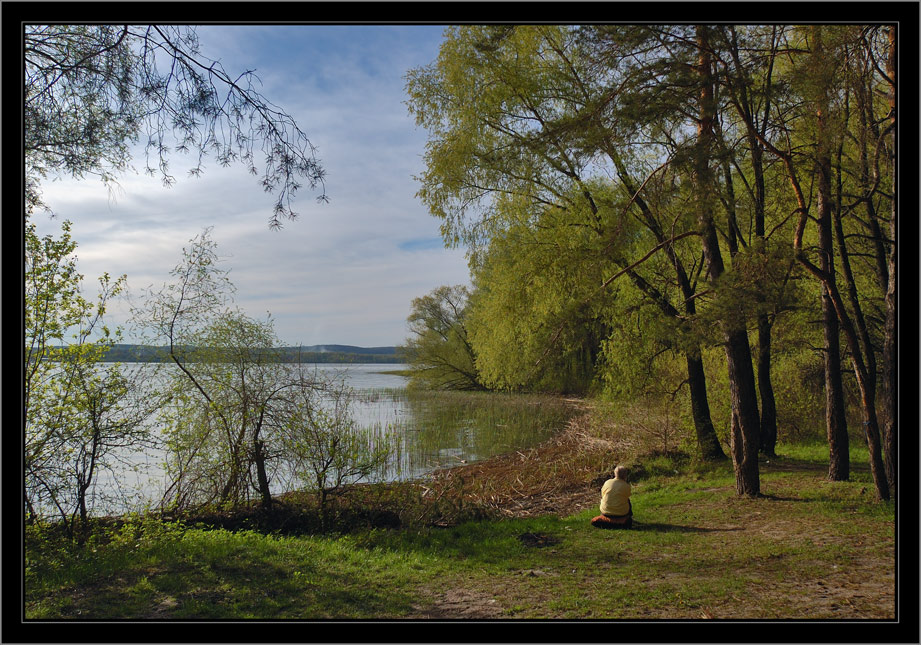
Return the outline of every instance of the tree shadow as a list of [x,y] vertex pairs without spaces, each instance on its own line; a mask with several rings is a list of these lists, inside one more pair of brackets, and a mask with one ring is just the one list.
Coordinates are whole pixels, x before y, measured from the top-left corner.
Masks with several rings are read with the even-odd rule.
[[757,498],[772,501],[797,502],[803,502],[807,501],[806,499],[793,497],[787,497],[770,494],[760,493]]
[[655,523],[639,522],[634,520],[631,531],[650,531],[671,532],[694,533],[722,532],[727,531],[740,531],[745,529],[742,527],[717,528],[707,527],[701,527],[678,525],[662,523]]

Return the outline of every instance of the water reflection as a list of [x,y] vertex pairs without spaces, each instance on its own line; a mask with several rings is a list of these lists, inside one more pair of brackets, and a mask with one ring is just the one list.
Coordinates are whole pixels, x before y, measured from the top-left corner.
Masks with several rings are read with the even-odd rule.
[[[355,391],[353,412],[360,428],[382,437],[394,434],[397,439],[394,454],[386,467],[371,478],[375,481],[392,481],[414,479],[438,469],[460,465],[513,450],[528,448],[549,437],[563,426],[571,413],[567,405],[556,397],[478,393],[416,391],[406,389],[407,378],[393,372],[406,368],[400,364],[319,364],[307,366],[322,375],[337,377]],[[117,511],[140,507],[146,501],[157,504],[165,488],[165,477],[161,466],[164,454],[131,455],[127,460],[135,466],[101,478],[97,486],[108,498],[117,488],[119,497],[131,502]],[[302,487],[291,475],[276,467],[272,474],[272,492],[278,494]]]

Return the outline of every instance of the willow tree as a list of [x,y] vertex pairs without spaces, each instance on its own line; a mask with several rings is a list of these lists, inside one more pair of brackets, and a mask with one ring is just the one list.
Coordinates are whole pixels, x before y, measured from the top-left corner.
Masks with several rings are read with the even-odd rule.
[[[470,326],[471,339],[477,351],[477,367],[484,382],[492,388],[505,389],[523,388],[583,393],[591,387],[604,343],[609,337],[609,320],[617,303],[613,290],[598,290],[598,286],[608,274],[612,263],[603,248],[600,237],[582,224],[585,213],[579,213],[578,202],[569,210],[553,209],[535,210],[528,204],[502,199],[501,210],[525,209],[504,231],[493,236],[488,246],[471,258],[471,273],[476,289],[471,299]],[[606,190],[596,185],[592,188],[596,195]],[[569,227],[568,235],[559,233]]]
[[[618,265],[618,275],[625,276],[667,315],[679,321],[682,309],[672,304],[669,290],[657,278],[644,276],[638,258],[623,258],[617,237],[628,212],[604,201],[592,183],[610,165],[602,153],[597,120],[592,117],[603,104],[610,78],[597,74],[590,59],[581,54],[578,30],[566,27],[454,27],[448,30],[437,61],[408,73],[409,108],[419,123],[430,132],[419,195],[434,216],[442,219],[442,232],[447,244],[465,243],[475,255],[512,226],[559,221],[554,233],[564,239],[575,231],[588,232]],[[706,405],[705,387],[691,387],[699,442],[705,457],[723,456]],[[675,250],[671,245],[687,233],[663,226],[642,234],[654,236],[648,247],[665,253]],[[637,190],[627,197],[628,204],[638,204],[643,181],[627,184],[621,176],[621,183]],[[692,383],[703,384],[703,369],[688,375]],[[504,199],[518,203],[514,210],[500,207]],[[700,355],[688,352],[689,368]],[[548,335],[554,343],[560,336]]]
[[476,365],[476,355],[469,339],[467,320],[469,292],[464,285],[438,287],[430,293],[413,300],[408,322],[411,335],[400,349],[412,368],[414,383],[436,389],[477,390],[483,389]]

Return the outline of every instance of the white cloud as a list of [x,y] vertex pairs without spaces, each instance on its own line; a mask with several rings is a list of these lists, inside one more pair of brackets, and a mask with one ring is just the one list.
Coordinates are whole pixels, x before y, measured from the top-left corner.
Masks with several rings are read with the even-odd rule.
[[[327,172],[329,204],[316,204],[315,193],[304,187],[295,206],[301,217],[277,232],[267,228],[273,200],[241,166],[224,168],[208,163],[202,178],[186,178],[187,159],[172,158],[177,184],[166,190],[156,178],[130,174],[123,176],[113,200],[98,180],[48,182],[44,187],[46,200],[61,218],[73,220],[80,268],[91,284],[100,273],[126,274],[134,296],[150,284],[163,284],[188,240],[208,225],[238,289],[236,302],[252,316],[263,317],[267,309],[274,315],[277,333],[285,342],[311,344],[332,343],[379,346],[402,343],[411,300],[443,284],[468,283],[464,252],[434,247],[430,241],[439,237],[439,224],[414,197],[418,186],[411,176],[421,172],[425,133],[417,130],[406,110],[402,78],[409,67],[424,64],[436,56],[440,29],[404,27],[279,27],[210,27],[201,29],[203,53],[221,60],[230,73],[256,67],[266,97],[292,114],[310,137]],[[38,215],[39,233],[53,231],[57,225]],[[122,322],[127,315],[125,306],[112,307],[114,322]]]

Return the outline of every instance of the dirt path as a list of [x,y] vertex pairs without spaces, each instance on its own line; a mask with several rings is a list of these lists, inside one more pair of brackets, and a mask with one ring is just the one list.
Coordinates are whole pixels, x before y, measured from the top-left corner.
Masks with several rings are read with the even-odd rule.
[[478,620],[503,618],[503,609],[492,595],[484,592],[465,589],[449,589],[441,592],[432,590],[433,598],[433,605],[426,607],[415,607],[416,611],[408,616],[409,619],[425,619],[440,620],[469,619]]
[[[894,545],[890,544],[881,558],[875,545],[867,545],[866,555],[839,569],[836,565],[821,578],[805,575],[798,579],[761,585],[745,598],[732,597],[719,607],[698,608],[686,614],[647,612],[636,618],[717,618],[768,617],[760,613],[761,607],[782,604],[793,586],[797,589],[796,617],[832,617],[836,619],[893,619],[895,606]],[[732,541],[740,546],[755,538],[773,537],[780,541],[810,541],[816,545],[834,548],[844,543],[851,548],[862,548],[859,539],[830,534],[824,524],[784,518],[784,507],[802,502],[792,490],[761,500],[734,498],[732,488],[707,489],[714,495],[713,503],[726,506],[725,523],[698,528],[716,532],[731,531]],[[482,581],[452,581],[448,589],[443,583],[429,586],[431,605],[417,608],[410,618],[431,619],[492,619],[508,617],[506,604],[514,602],[515,590],[523,578],[551,575],[536,569],[509,574],[491,582],[489,588],[483,588]],[[507,502],[503,510],[508,516],[525,517],[547,514],[565,517],[596,506],[600,495],[593,485],[570,490],[548,494],[534,494]],[[754,561],[746,573],[771,579],[773,562]],[[556,618],[551,610],[541,617]],[[821,469],[815,469],[818,478],[822,476]],[[636,522],[639,528],[643,522],[640,517]]]

